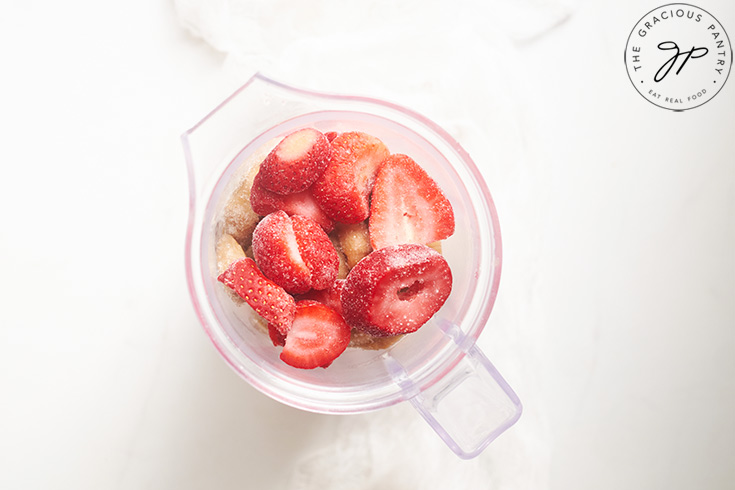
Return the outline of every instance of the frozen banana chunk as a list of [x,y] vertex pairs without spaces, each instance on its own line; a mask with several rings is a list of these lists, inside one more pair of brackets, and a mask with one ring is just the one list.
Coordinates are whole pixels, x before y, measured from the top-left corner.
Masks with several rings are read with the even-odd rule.
[[217,264],[218,273],[221,274],[233,263],[238,260],[246,257],[246,253],[244,252],[242,247],[234,237],[228,234],[223,234],[218,241],[216,246]]
[[342,251],[346,258],[348,268],[351,269],[358,262],[372,251],[368,229],[368,223],[364,221],[353,224],[338,224],[335,230]]
[[363,331],[356,329],[352,329],[349,347],[359,348],[366,350],[378,350],[385,349],[394,344],[404,336],[402,335],[387,336],[381,337],[371,335]]
[[253,211],[250,200],[252,185],[263,161],[280,140],[278,137],[266,143],[253,153],[241,164],[239,172],[240,176],[233,178],[238,182],[226,201],[222,214],[222,233],[231,235],[246,250],[250,245],[253,231],[261,217]]

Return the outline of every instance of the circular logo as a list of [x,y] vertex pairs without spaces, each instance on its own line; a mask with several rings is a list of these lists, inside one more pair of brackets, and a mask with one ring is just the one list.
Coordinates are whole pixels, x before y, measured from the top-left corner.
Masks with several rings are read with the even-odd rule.
[[713,98],[723,87],[728,77],[733,59],[732,48],[726,32],[716,18],[703,9],[689,4],[673,3],[656,8],[641,18],[630,33],[626,46],[624,58],[629,77],[636,90],[647,100],[657,106],[676,111],[682,111],[700,106]]

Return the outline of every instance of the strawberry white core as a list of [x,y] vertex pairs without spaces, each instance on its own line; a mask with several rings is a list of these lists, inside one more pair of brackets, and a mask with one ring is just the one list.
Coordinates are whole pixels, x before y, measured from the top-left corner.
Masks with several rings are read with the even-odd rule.
[[317,142],[318,133],[311,130],[302,130],[291,134],[284,139],[279,145],[277,150],[279,158],[286,161],[294,161],[306,157],[309,151]]

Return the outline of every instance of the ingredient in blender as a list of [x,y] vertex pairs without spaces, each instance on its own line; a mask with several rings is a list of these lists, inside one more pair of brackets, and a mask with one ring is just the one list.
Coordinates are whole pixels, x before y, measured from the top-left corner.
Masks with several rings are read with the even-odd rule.
[[451,204],[434,180],[410,157],[400,154],[395,154],[387,158],[378,171],[372,195],[369,223],[370,240],[373,248],[378,249],[386,246],[405,243],[415,243],[426,244],[445,239],[454,233],[454,216]]
[[285,337],[293,321],[296,310],[296,304],[294,298],[281,287],[266,278],[259,270],[254,260],[246,257],[231,264],[226,271],[219,276],[218,280],[233,290],[254,309],[256,313],[265,319],[276,328]]
[[341,300],[344,319],[352,327],[376,336],[403,334],[414,332],[429,320],[444,303],[451,292],[452,280],[451,270],[444,257],[426,245],[416,244],[400,244],[382,248],[373,252],[355,266],[348,275],[341,293]]
[[285,338],[285,342],[280,357],[284,362],[294,367],[305,369],[312,369],[318,367],[328,367],[347,347],[350,340],[350,327],[346,324],[341,315],[327,306],[315,301],[305,300],[297,303],[297,310],[292,326]]
[[[252,167],[225,204],[217,245],[219,280],[236,292],[235,303],[241,298],[268,322],[268,333],[274,346],[283,347],[280,357],[286,364],[305,369],[328,366],[349,346],[364,349],[384,349],[422,326],[441,308],[452,290],[452,273],[441,252],[441,241],[454,234],[454,216],[451,204],[434,180],[409,156],[391,153],[382,141],[363,132],[323,133],[309,127],[287,135],[277,143],[269,142],[270,153],[257,153],[257,163],[252,156],[245,162]],[[244,210],[243,196],[249,197],[248,220],[239,222],[245,230],[233,225],[232,210]]]
[[361,132],[347,132],[339,135],[331,143],[333,148],[332,157],[324,173],[317,179],[312,188],[314,196],[321,207],[331,219],[344,223],[356,223],[367,219],[370,211],[369,198],[378,169],[390,153],[384,143],[377,138]]

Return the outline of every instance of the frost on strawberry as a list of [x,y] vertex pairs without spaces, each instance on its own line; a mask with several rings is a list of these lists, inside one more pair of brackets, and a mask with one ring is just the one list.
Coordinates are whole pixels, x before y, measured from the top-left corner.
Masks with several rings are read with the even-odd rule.
[[452,278],[450,268],[444,257],[424,244],[403,244],[382,248],[373,252],[357,264],[347,276],[341,294],[343,317],[350,326],[376,336],[387,336],[414,332],[427,322],[442,306],[451,292]]
[[310,272],[310,285],[312,289],[322,290],[331,287],[337,278],[339,267],[339,257],[329,237],[317,223],[306,217],[298,215],[291,216],[292,225],[300,254]]
[[285,195],[300,192],[310,187],[326,168],[330,158],[332,150],[329,140],[318,130],[311,128],[306,128],[294,132],[288,135],[270,152],[261,165],[259,174],[261,183],[264,188],[272,192]]
[[291,219],[284,211],[278,211],[270,214],[262,219],[254,231],[253,236],[253,253],[258,267],[266,277],[282,287],[291,294],[303,293],[311,289],[311,274],[307,265],[302,258],[293,228]]
[[346,223],[355,223],[365,220],[369,214],[369,199],[378,169],[382,163],[390,154],[385,144],[377,138],[361,132],[346,132],[338,135],[331,143],[333,149],[331,159],[326,169],[312,186],[312,193],[321,207],[328,216],[335,221]]
[[320,226],[308,217],[296,215],[290,217],[283,211],[277,211],[263,218],[253,233],[253,251],[256,262],[266,276],[292,294],[302,294],[313,288],[322,289],[330,287],[337,278],[339,266],[339,257],[329,238]]

